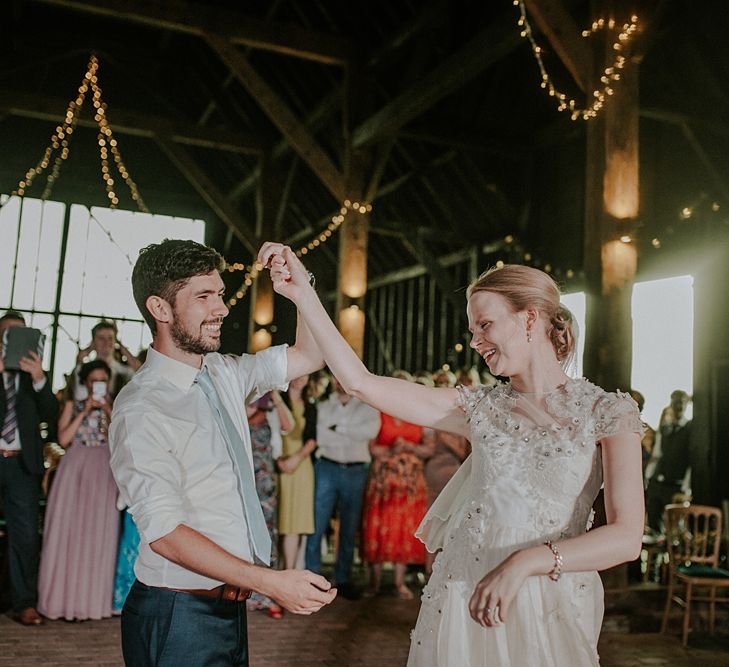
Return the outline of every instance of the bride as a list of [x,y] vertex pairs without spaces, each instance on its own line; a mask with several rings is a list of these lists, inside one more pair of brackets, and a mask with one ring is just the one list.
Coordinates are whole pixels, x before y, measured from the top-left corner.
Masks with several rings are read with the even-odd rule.
[[[423,521],[417,533],[431,552],[439,550],[432,576],[423,593],[421,610],[412,638],[408,665],[437,667],[598,665],[597,643],[603,616],[603,591],[598,572],[639,556],[644,520],[640,438],[642,428],[636,404],[625,393],[609,393],[583,379],[571,379],[563,371],[576,346],[570,313],[559,304],[559,288],[547,274],[527,266],[511,265],[484,273],[467,290],[467,311],[472,344],[495,376],[509,377],[509,383],[492,388],[431,388],[369,373],[338,332],[309,283],[309,274],[288,247],[266,242],[259,253],[259,262],[270,267],[274,289],[293,301],[321,349],[329,367],[350,394],[403,420],[468,437],[474,451],[443,491]],[[608,524],[591,530],[591,507],[603,483]]]

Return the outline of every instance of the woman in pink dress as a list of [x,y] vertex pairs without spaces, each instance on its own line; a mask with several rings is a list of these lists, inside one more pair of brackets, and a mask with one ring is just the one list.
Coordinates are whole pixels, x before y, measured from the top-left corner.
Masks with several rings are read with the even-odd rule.
[[89,392],[86,401],[66,400],[59,422],[59,443],[66,451],[60,462],[48,499],[39,580],[39,612],[50,619],[80,620],[105,618],[112,616],[112,602],[120,519],[116,504],[118,491],[110,470],[107,431],[111,415],[111,401],[108,389],[111,373],[108,365],[103,360],[95,360],[82,365],[79,375]]

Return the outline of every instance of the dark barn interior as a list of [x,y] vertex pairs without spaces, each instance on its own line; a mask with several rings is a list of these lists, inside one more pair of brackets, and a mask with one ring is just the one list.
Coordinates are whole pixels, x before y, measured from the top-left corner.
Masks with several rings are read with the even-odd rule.
[[[498,262],[527,264],[548,271],[567,292],[586,291],[588,302],[584,375],[609,390],[630,387],[630,288],[636,280],[690,273],[695,279],[694,350],[676,350],[676,355],[694,355],[692,462],[693,501],[718,506],[728,498],[729,276],[729,57],[725,44],[729,21],[725,3],[714,0],[528,0],[523,4],[509,0],[247,0],[155,0],[11,0],[4,4],[0,35],[0,193],[12,194],[41,157],[94,56],[106,114],[128,172],[149,212],[205,220],[206,238],[235,268],[223,274],[231,310],[223,330],[223,350],[238,353],[251,349],[254,333],[265,329],[274,344],[293,340],[296,313],[287,301],[273,296],[267,276],[250,270],[262,241],[277,240],[301,250],[328,309],[372,371],[386,375],[400,367],[412,372],[481,363],[468,343],[465,288],[479,273]],[[68,142],[69,153],[48,196],[55,201],[107,207],[110,201],[100,167],[98,131],[89,91]],[[140,210],[140,201],[117,175],[118,209]],[[570,114],[569,99],[580,110],[598,99],[593,90],[605,95],[594,119]],[[273,319],[254,321],[255,304],[275,302]],[[22,194],[40,198],[52,165]],[[617,21],[614,31],[592,23],[601,17]],[[617,50],[615,31],[634,24]],[[528,10],[529,36],[520,20],[522,5]],[[565,111],[549,89],[565,92]],[[606,66],[622,76],[602,80]]]

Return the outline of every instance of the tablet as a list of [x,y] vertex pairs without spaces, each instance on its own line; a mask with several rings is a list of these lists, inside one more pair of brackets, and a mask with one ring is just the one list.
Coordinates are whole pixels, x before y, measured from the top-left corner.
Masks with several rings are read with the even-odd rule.
[[42,359],[45,340],[45,335],[38,329],[27,327],[14,326],[6,329],[4,333],[3,342],[3,359],[6,370],[20,370],[20,361],[23,357],[28,356],[28,352],[33,351],[37,353]]

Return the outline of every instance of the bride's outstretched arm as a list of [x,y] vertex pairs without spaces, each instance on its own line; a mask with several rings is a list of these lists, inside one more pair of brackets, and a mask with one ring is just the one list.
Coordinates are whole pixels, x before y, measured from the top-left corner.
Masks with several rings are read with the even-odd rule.
[[409,422],[466,435],[469,431],[464,414],[458,406],[458,395],[456,389],[444,388],[435,389],[398,379],[378,376],[369,372],[334,325],[309,282],[309,274],[291,249],[280,244],[267,242],[263,245],[259,253],[258,260],[262,265],[271,269],[271,277],[275,291],[290,299],[295,305],[322,353],[329,367],[347,393],[356,397],[384,412]]
[[[633,433],[625,433],[601,439],[604,485],[604,494],[607,523],[582,535],[555,542],[555,547],[562,559],[561,572],[603,570],[634,559],[640,554],[644,522],[644,509],[640,436]],[[470,615],[483,626],[493,626],[506,620],[510,605],[525,579],[530,576],[548,575],[555,567],[555,554],[546,545],[538,545],[515,552],[479,582],[469,604]]]

